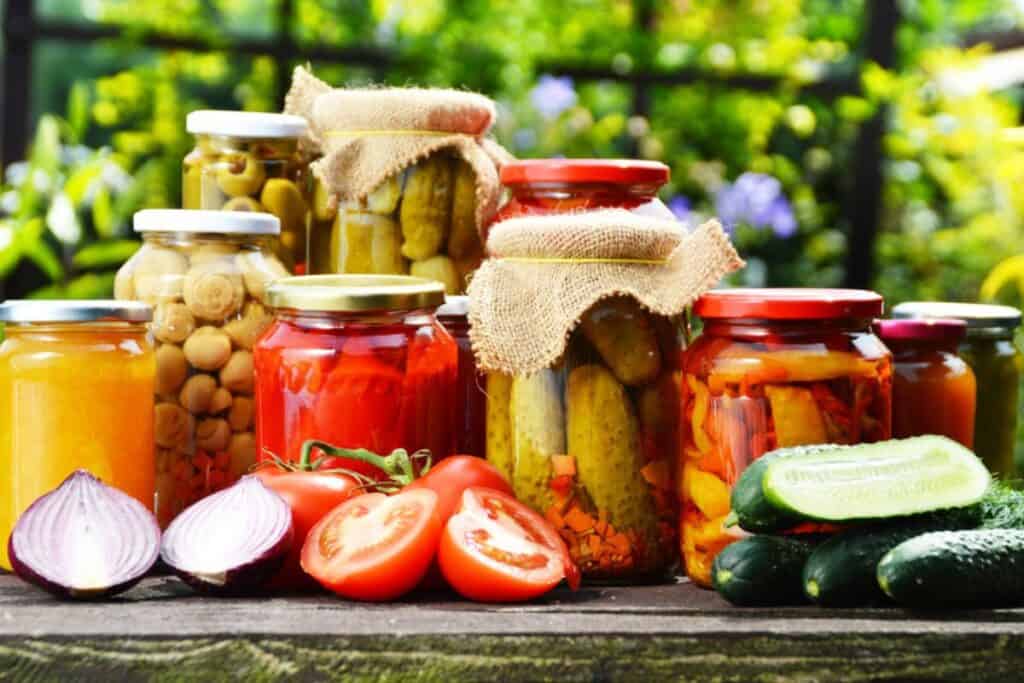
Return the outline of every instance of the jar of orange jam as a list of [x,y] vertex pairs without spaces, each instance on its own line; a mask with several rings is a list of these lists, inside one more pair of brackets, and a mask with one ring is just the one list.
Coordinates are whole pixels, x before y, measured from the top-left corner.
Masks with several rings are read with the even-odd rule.
[[876,321],[876,333],[894,354],[892,426],[894,437],[900,438],[926,434],[941,434],[958,441],[969,448],[973,447],[976,381],[973,371],[956,352],[966,333],[966,322],[953,319],[902,319]]
[[151,510],[154,506],[154,458],[153,405],[155,366],[153,347],[145,327],[153,312],[147,304],[119,301],[10,301],[0,304],[0,322],[5,323],[5,337],[0,346],[0,568],[11,569],[6,542],[18,517],[36,498],[58,486],[74,469],[84,469],[135,498]]

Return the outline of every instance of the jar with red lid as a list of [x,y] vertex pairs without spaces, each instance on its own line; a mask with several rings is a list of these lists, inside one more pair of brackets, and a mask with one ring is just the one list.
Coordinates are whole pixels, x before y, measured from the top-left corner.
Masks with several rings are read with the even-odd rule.
[[740,473],[758,457],[777,448],[820,443],[850,444],[888,439],[891,435],[892,355],[871,329],[872,322],[884,309],[881,295],[863,290],[793,289],[736,289],[711,291],[696,302],[693,311],[703,322],[703,333],[685,353],[682,386],[681,523],[682,552],[688,576],[699,585],[709,586],[712,562],[717,553],[744,533],[724,523],[730,512],[730,492]]
[[670,177],[669,167],[659,162],[641,160],[589,159],[535,159],[512,162],[501,167],[500,178],[511,194],[511,198],[498,212],[495,221],[526,215],[538,215],[598,209],[619,208],[667,219],[673,219],[673,213],[657,198],[657,193]]
[[892,424],[894,437],[900,438],[926,434],[942,434],[972,449],[974,431],[976,382],[974,372],[957,353],[957,348],[966,335],[967,325],[962,319],[902,319],[876,321],[876,332],[894,355]]
[[[267,287],[267,302],[274,310],[275,320],[255,348],[257,433],[259,459],[299,460],[303,443],[315,439],[342,448],[361,448],[385,455],[400,447],[411,453],[428,448],[436,460],[454,452],[454,404],[458,359],[458,345],[436,318],[435,311],[444,301],[443,284],[409,276],[367,275],[320,275],[284,278]],[[357,461],[343,460],[334,465],[374,475],[375,469]]]
[[455,449],[457,453],[475,455],[481,457],[486,457],[486,376],[478,372],[469,337],[469,323],[468,319],[469,303],[467,296],[447,296],[445,302],[437,311],[438,319],[453,338],[458,346],[458,375],[455,398],[455,418],[456,422]]

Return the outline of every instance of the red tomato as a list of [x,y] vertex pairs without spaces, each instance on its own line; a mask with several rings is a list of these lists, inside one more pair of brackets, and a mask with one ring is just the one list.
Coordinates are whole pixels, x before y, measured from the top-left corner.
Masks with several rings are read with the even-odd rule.
[[418,584],[425,574],[435,555],[443,526],[438,514],[438,497],[433,491],[423,489],[401,492],[392,496],[376,493],[365,494],[346,501],[326,515],[309,533],[302,549],[301,564],[303,569],[326,588],[342,596],[358,600],[383,601],[400,597]]
[[471,487],[481,487],[499,491],[510,496],[514,495],[511,486],[499,470],[482,458],[468,455],[454,455],[446,458],[432,466],[427,473],[406,486],[403,490],[426,488],[434,491],[439,497],[438,510],[443,523],[454,514],[462,499],[464,491]]
[[315,589],[318,585],[301,569],[300,560],[302,544],[313,526],[338,505],[361,492],[358,482],[345,474],[316,471],[290,471],[264,465],[255,474],[266,486],[280,495],[291,506],[295,536],[295,542],[289,552],[281,569],[270,583],[269,588],[276,590],[304,590]]
[[459,511],[450,518],[441,539],[438,557],[442,573],[451,586],[463,596],[476,601],[493,602],[513,602],[529,600],[548,592],[575,569],[564,543],[551,526],[538,514],[503,492],[482,488],[470,488],[465,491]]

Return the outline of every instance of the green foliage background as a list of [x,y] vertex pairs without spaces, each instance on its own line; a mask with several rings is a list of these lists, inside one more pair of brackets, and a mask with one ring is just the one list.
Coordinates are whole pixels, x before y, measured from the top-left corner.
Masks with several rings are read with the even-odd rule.
[[[970,68],[986,51],[957,48],[967,31],[1012,28],[1020,20],[1011,0],[902,0],[897,69],[886,71],[861,59],[866,0],[673,0],[653,3],[650,31],[639,28],[640,3],[627,0],[295,0],[294,39],[301,45],[378,45],[396,56],[389,67],[314,64],[320,76],[339,84],[373,81],[466,87],[489,94],[501,104],[496,136],[517,155],[620,156],[633,151],[671,164],[674,178],[664,197],[685,196],[698,215],[712,215],[717,190],[747,170],[778,177],[800,224],[796,235],[781,239],[770,230],[738,225],[735,238],[751,265],[739,280],[752,284],[834,285],[841,282],[850,229],[846,216],[852,201],[850,159],[860,123],[886,104],[890,126],[885,141],[885,199],[874,284],[891,303],[910,298],[975,298],[985,274],[1002,258],[1024,250],[1022,234],[1024,151],[1000,136],[1021,119],[1016,92],[959,94],[941,85],[950,68]],[[178,204],[180,160],[192,143],[184,128],[185,113],[197,107],[277,110],[276,93],[292,67],[269,58],[146,50],[130,39],[149,31],[204,38],[224,47],[239,39],[274,38],[280,0],[176,0],[167,2],[39,0],[36,11],[44,17],[119,25],[127,31],[125,40],[85,45],[40,44],[33,84],[36,132],[27,163],[9,165],[0,192],[0,273],[7,296],[25,294],[26,283],[47,282],[37,296],[103,296],[109,294],[114,269],[134,249],[129,218],[136,208]],[[562,64],[609,68],[615,73],[697,71],[707,80],[686,85],[654,87],[650,117],[633,116],[630,88],[614,80],[575,83],[577,102],[552,118],[537,110],[529,95],[541,76]],[[860,83],[859,93],[827,98],[810,94],[800,86],[831,75]],[[736,74],[779,77],[777,92],[757,92],[731,87],[722,79]]]

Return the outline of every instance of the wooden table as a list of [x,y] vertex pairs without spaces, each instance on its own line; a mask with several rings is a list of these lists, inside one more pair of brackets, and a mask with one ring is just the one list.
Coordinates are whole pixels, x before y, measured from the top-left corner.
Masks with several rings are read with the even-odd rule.
[[649,681],[672,679],[731,681],[1020,680],[1024,677],[1024,610],[941,613],[913,613],[897,609],[825,610],[813,608],[738,609],[689,584],[557,592],[543,603],[515,606],[478,605],[438,595],[387,605],[358,604],[321,596],[262,599],[218,599],[198,597],[173,577],[152,578],[117,599],[94,603],[62,603],[8,575],[0,575],[0,680],[33,681],[409,680],[448,681],[464,680]]

